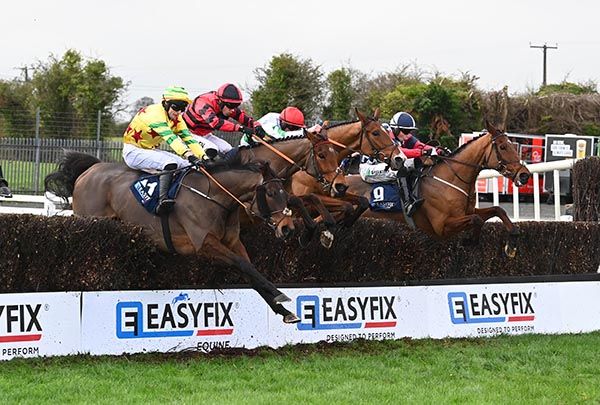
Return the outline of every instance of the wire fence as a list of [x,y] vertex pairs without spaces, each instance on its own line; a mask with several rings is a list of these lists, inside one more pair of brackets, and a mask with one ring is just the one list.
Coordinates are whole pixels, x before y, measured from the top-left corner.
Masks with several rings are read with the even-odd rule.
[[[44,186],[43,182],[46,175],[57,169],[57,163],[61,160],[65,150],[73,150],[93,155],[105,162],[122,162],[122,140],[109,139],[47,139],[39,137],[32,138],[0,138],[0,164],[4,177],[9,183],[11,190],[15,194],[25,194],[40,195],[44,193]],[[241,134],[233,133],[214,132],[233,145],[238,145]],[[162,143],[160,149],[171,150],[166,143]]]

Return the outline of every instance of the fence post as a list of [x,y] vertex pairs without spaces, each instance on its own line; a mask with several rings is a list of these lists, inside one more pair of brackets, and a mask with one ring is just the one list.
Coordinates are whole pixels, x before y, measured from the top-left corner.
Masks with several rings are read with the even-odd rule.
[[35,138],[35,158],[34,181],[34,186],[35,194],[39,193],[40,168],[41,141],[40,136],[40,110],[39,106],[36,110]]
[[97,127],[96,148],[96,156],[99,160],[101,157],[101,147],[100,143],[101,127],[101,110],[98,110],[97,117]]

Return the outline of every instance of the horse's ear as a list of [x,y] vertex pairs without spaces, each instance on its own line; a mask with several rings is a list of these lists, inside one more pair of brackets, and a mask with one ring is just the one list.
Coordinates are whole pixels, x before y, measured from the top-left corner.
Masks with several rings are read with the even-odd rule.
[[488,119],[486,119],[485,122],[485,124],[487,131],[493,134],[495,134],[497,131],[497,129],[490,123]]
[[307,138],[313,143],[317,140],[317,137],[312,133],[306,130],[306,128],[303,128],[303,135]]
[[376,108],[373,114],[373,117],[375,121],[379,120],[380,113],[380,109],[378,108]]
[[355,111],[358,118],[363,124],[366,122],[366,118],[364,114],[357,108],[355,106]]
[[322,125],[323,128],[328,127],[330,123],[330,121],[329,120],[325,120]]

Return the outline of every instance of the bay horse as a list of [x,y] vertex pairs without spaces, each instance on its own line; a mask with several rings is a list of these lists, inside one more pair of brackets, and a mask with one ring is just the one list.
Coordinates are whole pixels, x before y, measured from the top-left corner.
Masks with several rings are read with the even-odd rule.
[[[366,200],[355,210],[352,205],[341,200],[346,198],[346,192],[347,186],[344,173],[338,163],[338,152],[328,140],[326,130],[318,134],[306,132],[301,136],[292,136],[269,141],[269,146],[260,144],[239,147],[238,151],[227,159],[236,159],[243,163],[251,161],[255,159],[268,160],[272,169],[276,172],[278,176],[286,179],[285,184],[286,190],[292,194],[301,198],[307,208],[312,212],[316,212],[318,216],[317,220],[323,222],[327,229],[322,235],[321,242],[328,248],[332,242],[334,236],[330,231],[337,222],[329,211],[335,208],[343,207],[341,215],[345,225],[350,226],[362,213],[369,206]],[[307,228],[307,233],[301,238],[309,239],[318,225],[306,211],[300,210],[301,215]],[[359,200],[364,200],[362,196],[350,197]]]
[[[178,253],[185,255],[198,254],[233,267],[245,277],[276,314],[282,315],[284,323],[299,323],[299,318],[280,304],[291,300],[259,273],[250,261],[246,249],[240,240],[239,205],[232,197],[216,186],[204,175],[193,169],[184,177],[173,211],[168,218],[173,246]],[[141,226],[154,243],[163,251],[169,250],[163,237],[161,218],[149,213],[135,198],[129,187],[140,177],[140,172],[128,168],[125,164],[103,163],[93,156],[77,152],[67,151],[57,171],[50,174],[45,178],[45,189],[63,198],[73,197],[73,211],[74,215],[117,218]],[[217,170],[211,175],[242,203],[248,203],[251,210],[267,220],[276,231],[278,238],[293,232],[294,226],[287,205],[288,198],[281,181],[273,173],[267,163],[255,161],[245,165]]]
[[[450,156],[436,156],[437,163],[424,169],[419,182],[420,196],[425,200],[412,217],[416,226],[430,236],[440,239],[445,239],[467,229],[472,229],[470,242],[477,243],[484,222],[493,217],[499,217],[509,234],[509,240],[503,249],[508,257],[514,257],[516,252],[515,239],[519,234],[518,229],[511,221],[502,207],[475,208],[475,187],[478,174],[482,169],[494,169],[513,182],[515,186],[519,187],[527,183],[531,175],[528,169],[521,163],[517,150],[504,132],[486,122],[487,132],[455,150]],[[372,185],[363,181],[360,176],[347,176],[349,191],[368,197],[371,191]],[[378,212],[367,210],[363,216],[379,218],[405,222],[404,214],[400,212]]]
[[[360,110],[354,109],[359,120],[338,123],[331,125],[325,124],[321,132],[326,133],[327,139],[335,142],[334,147],[339,151],[337,163],[342,164],[343,159],[351,153],[356,152],[388,163],[391,167],[395,167],[406,158],[400,148],[392,142],[386,131],[379,122],[379,109],[375,110],[372,117],[365,116]],[[368,199],[361,194],[346,191],[345,195],[339,196],[334,200],[329,198],[320,196],[321,200],[327,208],[335,217],[336,221],[340,222],[346,226],[352,225],[368,208]],[[305,173],[299,172],[293,175],[296,189],[292,191],[296,194],[307,189],[315,190],[318,186],[316,181]],[[346,147],[341,148],[339,144]]]

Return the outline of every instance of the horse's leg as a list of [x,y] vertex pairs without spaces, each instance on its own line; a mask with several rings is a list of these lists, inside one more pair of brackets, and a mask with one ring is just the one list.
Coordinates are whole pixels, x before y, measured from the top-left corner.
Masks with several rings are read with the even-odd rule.
[[304,201],[304,203],[308,206],[312,207],[319,215],[323,224],[326,226],[326,230],[321,233],[320,243],[326,248],[330,248],[333,242],[334,237],[332,231],[336,224],[336,220],[328,209],[323,203],[322,198],[328,198],[323,196],[319,196],[313,193],[299,197]]
[[519,228],[512,222],[503,208],[496,206],[478,209],[474,209],[474,213],[480,216],[484,222],[493,217],[499,217],[509,233],[509,239],[504,248],[504,252],[508,257],[513,258],[516,254],[516,240],[520,233]]
[[480,216],[484,222],[493,217],[497,217],[501,219],[505,227],[511,236],[517,236],[520,232],[517,226],[514,225],[503,208],[496,206],[485,208],[478,208],[474,209],[474,213]]
[[450,217],[445,220],[443,229],[441,237],[442,236],[446,238],[465,230],[469,228],[473,230],[473,234],[478,238],[479,235],[484,222],[480,216],[476,214],[471,214],[460,217]]
[[356,207],[351,215],[344,220],[343,225],[346,227],[351,227],[356,221],[369,207],[369,202],[367,198],[360,195],[348,193],[343,197],[341,199],[350,203]]
[[[255,288],[256,290],[272,309],[276,313],[282,315],[285,323],[291,323],[300,322],[296,315],[286,309],[280,304],[273,304],[268,300],[269,293],[266,289]],[[235,253],[242,257],[250,263],[250,259],[246,249],[242,242],[238,240],[232,247],[231,250]]]
[[311,240],[318,226],[317,222],[314,220],[306,208],[302,199],[294,195],[289,195],[288,201],[288,205],[295,213],[300,215],[302,219],[305,226],[305,230],[303,234],[299,238],[299,243],[304,246]]
[[[285,323],[294,323],[299,322],[299,318],[294,314],[284,308],[280,303],[290,301],[289,297],[281,292],[270,282],[256,270],[249,260],[241,255],[236,253],[223,244],[213,234],[208,234],[200,250],[208,257],[226,264],[233,266],[249,281],[251,285],[261,296],[274,312],[282,316]],[[241,252],[238,246],[238,251]]]

